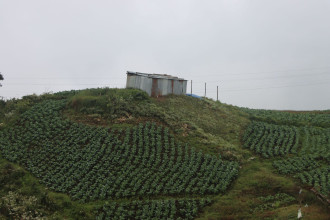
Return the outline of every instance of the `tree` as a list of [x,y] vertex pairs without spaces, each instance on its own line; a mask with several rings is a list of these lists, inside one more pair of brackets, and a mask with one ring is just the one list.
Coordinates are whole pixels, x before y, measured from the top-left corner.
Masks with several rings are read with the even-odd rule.
[[[3,76],[2,75],[0,71],[0,80],[4,80]],[[2,86],[0,83],[0,88]]]

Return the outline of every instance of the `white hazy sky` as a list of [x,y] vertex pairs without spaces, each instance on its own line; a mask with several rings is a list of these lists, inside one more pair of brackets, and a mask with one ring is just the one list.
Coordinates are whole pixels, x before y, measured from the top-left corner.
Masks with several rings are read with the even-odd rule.
[[117,0],[55,0],[0,0],[0,70],[5,78],[0,89],[0,95],[6,99],[34,93],[55,92],[65,90],[99,87],[124,87],[126,82],[126,71],[172,74],[193,81],[193,93],[204,96],[204,83],[207,82],[207,96],[216,99],[216,86],[219,85],[219,97],[222,102],[235,105],[253,108],[307,110],[330,109],[330,0],[324,0],[213,0]]

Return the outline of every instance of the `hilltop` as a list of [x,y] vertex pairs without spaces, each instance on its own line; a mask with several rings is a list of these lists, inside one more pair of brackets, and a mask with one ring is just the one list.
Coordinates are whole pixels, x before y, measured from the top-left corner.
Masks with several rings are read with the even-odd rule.
[[0,217],[32,218],[39,217],[78,219],[136,218],[141,219],[155,218],[164,219],[249,219],[283,219],[296,218],[300,205],[305,219],[329,219],[328,203],[330,184],[330,111],[300,112],[288,112],[240,108],[209,99],[197,99],[192,97],[172,95],[156,99],[150,97],[144,92],[132,89],[114,89],[104,88],[62,92],[38,96],[33,95],[7,101],[0,101],[0,120],[0,183],[4,186],[0,191]]

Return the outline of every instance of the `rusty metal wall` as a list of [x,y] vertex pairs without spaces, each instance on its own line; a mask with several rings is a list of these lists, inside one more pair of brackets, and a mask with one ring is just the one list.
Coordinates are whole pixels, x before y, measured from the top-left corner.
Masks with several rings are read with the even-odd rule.
[[183,80],[165,79],[158,79],[158,90],[160,91],[161,95],[175,94],[179,95],[184,94],[186,94],[186,91],[187,81]]
[[153,78],[152,80],[151,95],[153,97],[157,97],[161,94],[159,94],[158,83],[158,79]]
[[150,77],[137,75],[127,74],[127,77],[126,88],[135,88],[140,89],[147,92],[149,96],[155,97],[162,96],[170,94],[178,94],[176,95],[186,94],[187,82],[186,80],[165,79],[161,78],[152,78]]

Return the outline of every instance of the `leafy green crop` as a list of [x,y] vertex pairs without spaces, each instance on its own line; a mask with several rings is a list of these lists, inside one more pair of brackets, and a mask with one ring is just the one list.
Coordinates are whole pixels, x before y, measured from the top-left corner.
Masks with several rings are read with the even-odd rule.
[[308,127],[300,127],[281,125],[270,124],[263,122],[253,121],[247,129],[243,137],[244,143],[244,147],[248,148],[252,150],[266,158],[270,158],[280,156],[285,156],[288,158],[275,160],[272,165],[281,173],[292,175],[298,178],[305,184],[315,187],[318,191],[327,196],[330,194],[330,177],[329,173],[330,167],[330,128]]
[[330,115],[328,111],[316,111],[313,113],[286,112],[269,110],[265,110],[259,109],[261,110],[245,108],[239,108],[248,114],[252,120],[265,122],[269,123],[286,125],[303,126],[313,126],[326,128],[330,128]]
[[281,125],[277,125],[269,124],[262,122],[253,122],[247,129],[243,137],[244,141],[244,147],[253,150],[257,153],[262,155],[263,157],[267,158],[275,156],[284,155],[291,153],[297,153],[298,147],[299,136],[298,135],[298,131],[296,127],[292,127]]
[[102,209],[98,211],[99,213],[97,217],[98,220],[109,219],[139,219],[143,220],[148,219],[193,219],[198,213],[200,209],[209,204],[210,204],[211,200],[207,199],[181,199],[177,200],[172,199],[168,200],[164,200],[138,201],[119,203],[113,203],[105,204]]
[[238,164],[234,162],[226,162],[219,157],[203,154],[186,145],[176,143],[168,128],[160,127],[153,123],[141,124],[135,127],[124,130],[118,130],[92,127],[64,120],[61,116],[61,111],[65,105],[65,100],[49,100],[36,105],[26,112],[22,116],[17,122],[15,127],[1,131],[0,136],[0,148],[3,155],[8,159],[24,166],[50,188],[56,191],[70,194],[72,198],[83,202],[88,201],[102,200],[110,198],[125,198],[137,196],[176,195],[193,194],[197,195],[214,194],[225,191],[238,173]]

